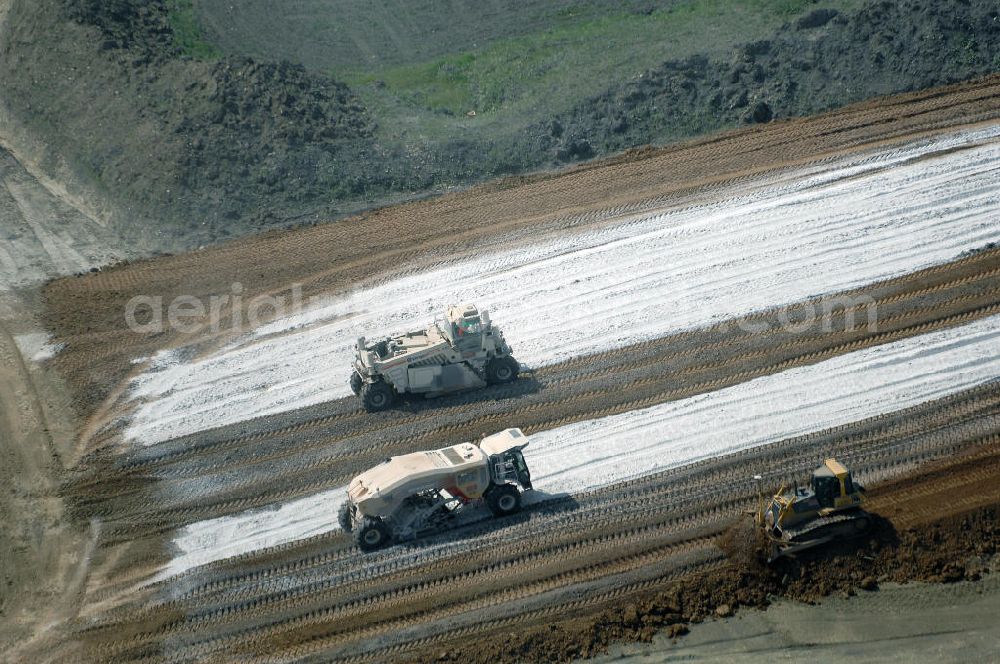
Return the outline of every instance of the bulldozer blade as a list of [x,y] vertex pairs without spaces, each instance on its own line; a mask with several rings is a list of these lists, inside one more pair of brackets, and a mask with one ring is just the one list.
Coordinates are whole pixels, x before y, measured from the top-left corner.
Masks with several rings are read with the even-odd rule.
[[827,536],[810,540],[799,542],[792,542],[786,545],[781,545],[776,543],[772,543],[771,554],[767,562],[770,564],[781,558],[787,557],[792,558],[798,553],[827,543],[835,539],[833,536]]

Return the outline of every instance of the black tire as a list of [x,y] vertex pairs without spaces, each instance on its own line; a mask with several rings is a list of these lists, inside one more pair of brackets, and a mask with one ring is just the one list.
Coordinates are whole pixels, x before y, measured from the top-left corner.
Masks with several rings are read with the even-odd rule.
[[518,488],[511,484],[504,484],[491,487],[486,493],[485,497],[487,505],[495,517],[500,517],[514,514],[520,511],[521,507],[521,494]]
[[340,507],[338,511],[338,521],[340,526],[345,532],[350,533],[352,530],[352,507],[349,501],[345,501]]
[[365,383],[362,387],[360,393],[362,404],[368,412],[376,412],[385,410],[391,407],[395,401],[396,395],[392,387],[380,380],[373,383]]
[[360,394],[363,384],[363,380],[359,374],[355,371],[351,373],[349,381],[350,386],[353,393],[357,396]]
[[490,360],[486,366],[486,375],[488,384],[499,384],[508,383],[514,381],[518,376],[520,368],[516,360],[509,356],[494,358]]
[[355,533],[355,541],[357,545],[362,552],[372,552],[390,544],[391,536],[388,529],[382,521],[368,517],[364,517],[360,526]]

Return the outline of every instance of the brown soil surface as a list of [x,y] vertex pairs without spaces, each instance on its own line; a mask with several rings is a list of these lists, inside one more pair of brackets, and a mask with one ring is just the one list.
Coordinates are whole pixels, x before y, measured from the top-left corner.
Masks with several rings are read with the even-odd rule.
[[[978,389],[904,411],[717,459],[533,508],[521,518],[481,524],[368,556],[357,554],[348,535],[336,532],[203,566],[138,596],[128,590],[150,572],[155,540],[148,531],[150,500],[165,500],[178,491],[155,492],[134,482],[114,486],[132,488],[104,509],[110,540],[98,561],[104,569],[92,586],[95,600],[115,599],[86,630],[86,641],[106,660],[129,659],[170,646],[176,655],[233,652],[241,656],[276,655],[325,659],[335,656],[383,660],[404,658],[419,652],[438,654],[457,643],[496,643],[516,634],[533,635],[509,655],[514,660],[552,655],[553,644],[569,643],[558,631],[641,600],[684,588],[685,610],[666,613],[673,622],[642,624],[648,631],[711,614],[720,605],[760,605],[770,591],[808,598],[862,581],[855,572],[901,580],[930,576],[932,561],[951,555],[947,549],[919,558],[917,566],[893,568],[911,537],[886,525],[866,555],[885,559],[875,568],[846,547],[842,562],[822,563],[813,555],[778,574],[761,567],[753,548],[739,547],[738,531],[722,538],[731,524],[755,504],[754,470],[760,470],[769,486],[801,481],[821,457],[834,456],[847,461],[862,481],[899,477],[921,461],[952,458],[969,452],[992,460],[1000,430],[1000,385],[987,384]],[[164,517],[182,522],[211,515],[198,508],[166,509]],[[609,629],[601,639],[636,636],[636,630]],[[876,508],[886,500],[877,488],[872,501]],[[972,502],[964,507],[974,510],[990,503]],[[161,471],[146,470],[148,476],[170,477]],[[795,585],[799,578],[816,579],[808,585]],[[558,626],[553,630],[537,630],[540,624]],[[223,502],[207,509],[231,509]],[[966,464],[973,479],[976,465]],[[834,571],[822,576],[826,563]]]
[[[513,385],[437,399],[431,403],[418,400],[374,417],[360,410],[355,399],[348,398],[276,416],[225,427],[148,447],[120,452],[114,444],[119,429],[103,430],[91,443],[99,451],[84,459],[65,488],[81,518],[102,517],[106,539],[130,543],[202,519],[216,517],[346,484],[355,475],[391,454],[403,454],[452,441],[458,443],[515,420],[528,434],[575,421],[600,417],[695,395],[796,366],[818,362],[835,355],[970,321],[1000,311],[1000,250],[983,251],[961,261],[897,278],[863,289],[879,306],[879,329],[845,327],[847,317],[840,310],[829,320],[830,330],[806,334],[782,331],[777,323],[782,312],[762,312],[751,319],[768,323],[760,333],[742,332],[752,326],[726,323],[716,327],[687,332],[542,368]],[[856,293],[834,296],[848,302]]]
[[[732,527],[719,540],[731,560],[719,570],[691,575],[656,593],[638,595],[602,611],[509,634],[488,636],[471,646],[438,646],[413,661],[476,662],[569,661],[602,652],[614,641],[649,641],[662,629],[672,638],[687,634],[689,623],[717,617],[728,617],[741,607],[765,608],[776,596],[811,602],[834,593],[876,592],[879,582],[950,582],[979,579],[1000,547],[1000,485],[995,480],[1000,469],[1000,443],[994,442],[953,460],[943,461],[876,487],[869,508],[883,518],[869,540],[807,554],[769,567],[760,562],[765,550],[754,535],[749,518]],[[941,500],[946,495],[960,500]]]
[[[520,179],[314,228],[264,236],[181,256],[162,257],[50,283],[44,290],[47,324],[65,348],[53,362],[76,390],[75,408],[92,419],[83,429],[89,454],[61,480],[74,524],[101,522],[101,533],[74,628],[95,659],[250,659],[263,655],[324,661],[336,656],[363,660],[495,658],[500,643],[507,661],[570,658],[624,638],[647,638],[660,626],[680,633],[687,622],[766,602],[769,593],[808,599],[881,579],[951,578],[957,572],[941,565],[948,556],[989,555],[996,495],[975,493],[976,482],[995,478],[995,437],[1000,435],[1000,384],[991,384],[929,404],[543,505],[511,520],[492,521],[367,556],[358,555],[346,534],[335,532],[217,562],[141,588],[169,556],[168,542],[180,526],[341,486],[348,477],[388,455],[466,439],[514,418],[530,431],[668,401],[872,345],[993,315],[1000,304],[1000,249],[983,251],[960,261],[871,286],[864,292],[879,300],[880,331],[850,328],[838,316],[830,332],[790,336],[773,327],[759,335],[730,324],[678,335],[545,368],[516,384],[369,416],[348,398],[145,447],[117,448],[122,408],[116,397],[136,358],[187,343],[198,353],[227,337],[136,336],[123,325],[124,304],[134,295],[213,295],[241,282],[246,298],[302,285],[304,296],[331,293],[514,242],[532,242],[545,233],[567,232],[707,192],[711,186],[1000,117],[1000,76],[985,81],[866,104],[810,120],[787,122],[640,153],[560,174]],[[777,484],[806,476],[824,454],[842,458],[874,489],[872,505],[890,520],[860,558],[854,549],[806,557],[775,572],[761,566],[733,531],[722,543],[736,558],[726,558],[719,539],[755,498],[749,466]],[[958,464],[955,484],[949,469],[888,485],[921,464],[949,459]],[[953,520],[940,522],[933,495],[922,491],[961,493]],[[957,536],[962,522],[976,535],[970,543]]]
[[50,653],[63,652],[70,641],[64,641],[66,622],[78,604],[78,593],[86,571],[85,559],[93,542],[86,524],[73,524],[66,514],[56,478],[61,475],[64,450],[56,441],[63,440],[64,424],[50,415],[58,406],[49,389],[36,390],[37,378],[22,359],[14,340],[0,320],[0,486],[4,492],[0,499],[0,657],[6,661],[25,661],[32,649],[44,645]]
[[124,324],[125,305],[134,295],[161,296],[168,302],[180,294],[201,298],[228,293],[234,282],[244,286],[245,301],[260,293],[281,293],[300,283],[305,297],[340,291],[376,278],[381,279],[436,262],[452,260],[504,243],[529,241],[549,231],[568,231],[629,211],[638,212],[709,186],[824,159],[840,154],[1000,117],[1000,76],[977,82],[870,101],[820,116],[720,134],[665,148],[634,151],[615,158],[560,173],[512,179],[423,202],[387,208],[330,224],[282,233],[272,233],[192,253],[118,265],[93,274],[54,281],[45,288],[46,324],[66,347],[55,362],[77,390],[77,410],[89,416],[130,371],[132,358],[147,356],[166,346],[203,341],[199,339],[134,334]]

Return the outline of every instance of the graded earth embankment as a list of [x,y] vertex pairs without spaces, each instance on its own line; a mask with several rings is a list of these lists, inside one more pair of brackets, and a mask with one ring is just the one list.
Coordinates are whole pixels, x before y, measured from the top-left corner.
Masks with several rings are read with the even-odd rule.
[[[749,566],[738,569],[717,541],[756,497],[748,466],[762,469],[772,484],[804,478],[824,454],[842,457],[873,487],[873,508],[898,521],[868,552],[875,579],[950,578],[959,573],[940,562],[990,554],[990,511],[997,498],[976,485],[993,477],[996,436],[1000,434],[1000,397],[994,382],[907,409],[541,504],[515,519],[487,523],[368,556],[358,555],[347,536],[335,531],[222,559],[165,580],[159,576],[174,554],[170,543],[185,526],[331,490],[385,456],[469,438],[515,421],[531,432],[698,395],[845,354],[986,320],[1000,307],[1000,249],[984,248],[958,260],[839,295],[868,296],[879,303],[879,331],[848,325],[844,310],[835,310],[830,329],[802,336],[783,331],[778,310],[753,314],[753,322],[770,322],[765,333],[751,333],[734,321],[545,367],[513,385],[368,416],[353,399],[339,399],[147,446],[123,445],[121,436],[132,407],[122,396],[134,360],[180,346],[186,356],[210,356],[234,331],[223,326],[217,335],[136,334],[123,325],[125,305],[135,295],[210,297],[242,284],[244,296],[286,292],[299,283],[305,296],[334,294],[498,248],[529,245],[550,233],[569,234],[702,197],[721,187],[822,165],[846,153],[860,153],[1000,118],[1000,79],[892,98],[815,118],[735,132],[668,148],[635,153],[561,174],[511,180],[324,226],[268,235],[184,255],[164,257],[52,282],[44,288],[45,319],[63,348],[50,363],[70,379],[79,411],[90,418],[78,442],[86,456],[60,480],[73,524],[101,524],[77,618],[66,623],[95,659],[111,661],[291,657],[318,661],[338,657],[371,661],[442,656],[482,659],[487,653],[463,649],[468,642],[507,643],[502,657],[512,661],[583,654],[615,639],[639,637],[715,613],[723,603],[758,605],[769,591],[803,598],[865,582],[849,553],[830,564],[826,585],[801,585],[793,569],[787,581]],[[878,483],[906,476],[919,464],[967,454],[967,464],[891,490],[880,491]],[[974,538],[955,537],[934,507],[938,495],[949,495]],[[918,553],[921,540],[934,543],[928,554]]]
[[[118,265],[94,274],[57,280],[45,287],[46,321],[57,342],[67,344],[54,362],[78,389],[77,407],[82,414],[91,414],[132,369],[131,360],[180,344],[197,345],[205,335],[135,334],[124,323],[127,302],[135,296],[158,296],[168,303],[181,294],[207,301],[211,296],[230,294],[238,282],[245,302],[262,293],[289,294],[296,283],[305,297],[342,292],[359,285],[519,243],[525,244],[552,232],[574,232],[628,213],[639,213],[696,195],[700,189],[773,171],[818,162],[844,152],[860,150],[1000,117],[1000,79],[993,77],[980,82],[899,96],[851,107],[826,115],[727,133],[657,150],[644,150],[558,174],[507,180],[428,201],[387,208],[323,226],[265,235],[191,253]],[[224,337],[234,316],[222,315],[220,335]]]

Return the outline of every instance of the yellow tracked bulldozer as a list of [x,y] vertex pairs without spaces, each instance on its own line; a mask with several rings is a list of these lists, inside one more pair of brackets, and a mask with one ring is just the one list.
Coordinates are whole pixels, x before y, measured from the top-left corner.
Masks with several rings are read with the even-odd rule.
[[835,541],[856,537],[868,533],[872,523],[871,515],[861,508],[864,498],[864,488],[854,481],[849,470],[835,459],[826,459],[824,463],[813,472],[810,487],[802,488],[795,486],[787,492],[784,487],[765,504],[763,493],[760,489],[760,504],[755,520],[767,537],[771,545],[768,562]]

